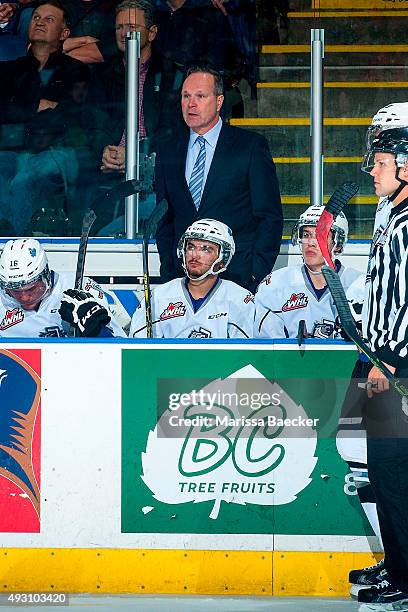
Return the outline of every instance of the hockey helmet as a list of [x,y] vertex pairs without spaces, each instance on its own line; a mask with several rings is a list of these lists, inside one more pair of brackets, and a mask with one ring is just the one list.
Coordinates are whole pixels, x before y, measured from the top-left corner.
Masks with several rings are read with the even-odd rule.
[[9,240],[5,245],[0,258],[0,287],[3,289],[17,290],[31,284],[40,279],[44,281],[45,287],[44,295],[49,288],[51,283],[51,274],[49,269],[47,256],[42,246],[37,240],[30,238],[25,239]]
[[[188,276],[185,259],[187,240],[205,240],[217,244],[220,248],[218,257],[207,272],[199,278],[194,280],[200,280],[211,274],[218,274],[226,270],[235,252],[235,245],[231,229],[225,224],[219,221],[212,219],[202,219],[196,221],[186,229],[179,241],[177,249],[177,257],[182,259],[183,267]],[[223,265],[217,270],[213,269],[219,263]]]
[[[324,206],[316,205],[311,205],[301,214],[292,231],[292,245],[301,245],[300,239],[302,238],[303,228],[307,226],[316,227],[318,221],[324,209]],[[342,252],[348,238],[348,222],[346,217],[343,212],[340,212],[334,221],[331,229],[334,241],[334,249],[336,253]]]
[[371,126],[367,129],[366,138],[366,150],[369,150],[373,141],[382,131],[400,127],[404,127],[408,126],[408,102],[404,102],[402,103],[392,103],[380,109],[373,117]]
[[403,167],[408,161],[408,127],[400,127],[385,130],[379,133],[377,137],[372,142],[364,157],[362,164],[361,169],[364,172],[370,173],[374,166],[375,153],[389,153],[394,155],[397,169]]

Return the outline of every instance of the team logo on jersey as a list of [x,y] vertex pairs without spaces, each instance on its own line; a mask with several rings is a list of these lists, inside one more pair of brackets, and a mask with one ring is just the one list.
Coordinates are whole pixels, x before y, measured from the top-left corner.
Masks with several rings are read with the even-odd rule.
[[57,326],[49,326],[51,327],[46,327],[43,331],[39,333],[39,337],[66,337],[67,334],[60,328]]
[[333,338],[335,334],[335,323],[336,322],[324,319],[321,321],[315,323],[311,337],[324,339]]
[[15,325],[23,322],[24,318],[24,314],[22,309],[17,307],[11,310],[7,310],[3,319],[0,324],[0,330],[5,330]]
[[190,333],[188,337],[191,338],[211,338],[211,332],[200,326],[199,330],[194,330]]
[[266,284],[264,285],[269,285],[271,281],[271,278],[272,274],[268,274],[270,275],[267,275],[263,282],[264,283]]
[[244,301],[245,304],[247,304],[254,301],[254,296],[250,293],[248,294],[247,294],[243,301]]
[[299,293],[297,294],[293,293],[290,298],[286,301],[282,307],[282,311],[285,312],[289,311],[303,308],[307,307],[308,303],[308,297],[303,293]]
[[160,320],[165,320],[173,318],[178,317],[184,316],[186,312],[186,308],[183,302],[177,302],[175,303],[170,303],[160,315]]

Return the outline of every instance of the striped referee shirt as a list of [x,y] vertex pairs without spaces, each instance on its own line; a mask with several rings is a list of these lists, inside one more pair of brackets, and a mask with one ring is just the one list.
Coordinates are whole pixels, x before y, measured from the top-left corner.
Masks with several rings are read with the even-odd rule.
[[372,349],[385,362],[395,366],[401,365],[402,361],[406,362],[408,351],[408,198],[391,210],[388,222],[385,227],[374,235],[370,253],[367,275],[366,297],[363,310],[363,335],[368,341]]

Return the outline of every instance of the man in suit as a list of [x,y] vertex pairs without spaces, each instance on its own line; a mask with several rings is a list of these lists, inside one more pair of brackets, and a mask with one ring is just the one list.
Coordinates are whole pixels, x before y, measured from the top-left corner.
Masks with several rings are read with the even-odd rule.
[[217,72],[209,68],[192,68],[188,72],[182,87],[181,107],[184,120],[190,131],[175,140],[159,146],[156,168],[156,184],[157,202],[165,197],[170,205],[158,228],[156,238],[161,264],[161,278],[164,282],[183,275],[176,253],[178,240],[189,225],[198,219],[205,217],[217,219],[231,227],[236,243],[236,254],[227,271],[225,277],[253,291],[259,283],[272,269],[279,251],[282,236],[283,218],[277,177],[266,140],[258,134],[223,124],[220,118],[220,110],[224,100],[222,79]]

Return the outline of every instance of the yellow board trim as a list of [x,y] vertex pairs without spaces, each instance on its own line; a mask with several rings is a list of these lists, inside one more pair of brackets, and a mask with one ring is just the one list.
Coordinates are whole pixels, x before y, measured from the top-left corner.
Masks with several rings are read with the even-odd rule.
[[[368,44],[366,45],[325,45],[324,49],[325,53],[379,53],[386,52],[390,53],[403,52],[408,52],[408,45],[376,45]],[[275,53],[279,54],[294,53],[310,53],[310,45],[261,45],[261,53],[266,54],[270,54]]]
[[3,548],[0,555],[0,587],[2,592],[19,591],[86,593],[144,593],[167,594],[227,595],[346,596],[349,589],[347,580],[348,570],[374,564],[377,560],[369,553],[219,551],[197,550],[71,549],[7,549]]
[[[384,8],[385,4],[386,4],[384,0],[312,0],[312,9],[349,9],[347,8],[356,9],[379,9]],[[387,2],[387,9],[392,10],[392,4],[389,2]],[[396,8],[401,5],[397,2],[394,6]]]
[[[310,157],[274,157],[274,162],[278,164],[301,164],[310,163]],[[324,157],[324,163],[361,163],[363,157],[359,156],[357,157]]]
[[408,10],[395,10],[369,11],[322,11],[316,10],[312,12],[307,11],[305,12],[288,12],[288,18],[333,18],[356,17],[375,17],[398,16],[408,16]]
[[[230,125],[241,126],[255,126],[292,125],[299,125],[310,126],[310,118],[236,118],[230,120]],[[362,118],[324,118],[324,126],[337,125],[371,125],[371,117]]]
[[[324,88],[340,88],[344,89],[351,88],[408,88],[408,82],[377,81],[373,82],[353,82],[349,81],[341,82],[324,82]],[[257,89],[266,88],[310,88],[311,84],[310,82],[257,82]]]
[[[282,204],[287,205],[296,205],[303,204],[307,205],[310,204],[310,196],[281,196]],[[350,200],[350,204],[371,205],[376,205],[378,202],[378,198],[375,196],[356,196]],[[329,197],[328,195],[324,195],[323,199],[325,203],[328,201]]]

